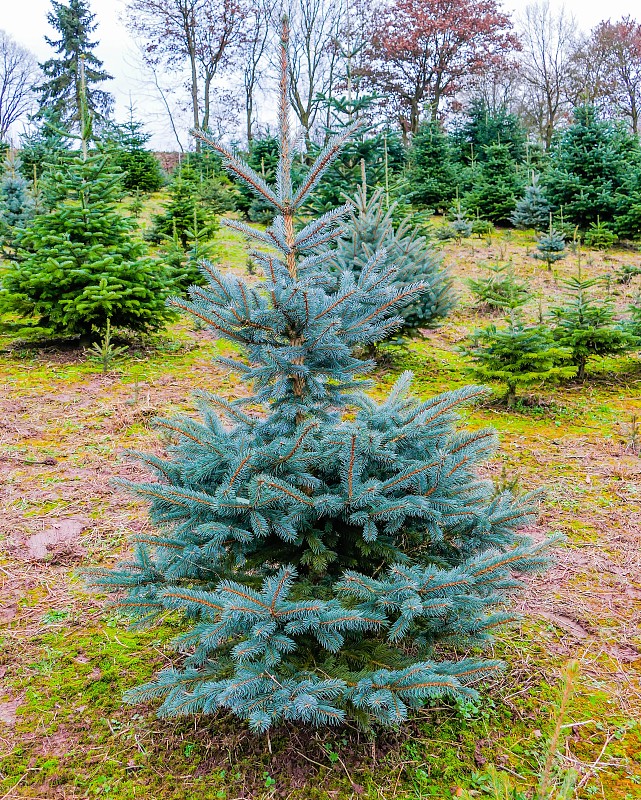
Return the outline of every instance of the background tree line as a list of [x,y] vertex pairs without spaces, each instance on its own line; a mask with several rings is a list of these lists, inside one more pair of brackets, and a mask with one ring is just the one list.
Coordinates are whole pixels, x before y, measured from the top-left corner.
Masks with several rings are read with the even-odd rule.
[[[493,112],[503,108],[519,116],[528,133],[550,148],[555,131],[570,122],[575,105],[592,103],[604,117],[624,120],[633,133],[638,133],[641,96],[641,25],[630,17],[600,22],[593,30],[584,33],[562,6],[556,11],[546,0],[529,5],[521,19],[513,21],[496,0],[428,0],[419,4],[404,0],[356,0],[337,3],[326,0],[285,0],[276,4],[261,0],[128,0],[126,22],[140,46],[143,57],[160,91],[162,86],[184,99],[183,110],[192,125],[247,143],[272,125],[277,22],[285,10],[291,21],[290,99],[309,148],[325,140],[332,123],[331,98],[372,96],[366,112],[372,121],[400,130],[407,141],[425,119],[450,123],[472,98],[481,97]],[[40,65],[40,76],[32,55],[4,33],[0,38],[0,138],[4,139],[13,125],[37,104],[55,108],[69,107],[70,92],[59,92],[73,65],[50,60]],[[91,14],[87,0],[70,0],[69,5],[54,1],[48,19],[78,30],[77,49],[85,52],[89,89],[95,93],[95,110],[108,116],[113,101],[103,87],[109,75],[92,61],[90,32],[76,22]],[[63,39],[47,40],[56,49]]]

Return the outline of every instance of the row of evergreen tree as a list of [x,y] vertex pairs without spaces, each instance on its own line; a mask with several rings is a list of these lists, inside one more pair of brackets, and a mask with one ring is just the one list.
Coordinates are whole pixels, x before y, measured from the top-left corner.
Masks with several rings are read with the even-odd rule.
[[576,274],[562,283],[564,298],[562,302],[551,307],[546,314],[540,306],[538,322],[528,325],[521,314],[521,308],[532,296],[526,285],[516,279],[509,264],[490,267],[488,277],[467,281],[480,304],[489,308],[508,311],[507,325],[501,328],[493,324],[473,332],[463,351],[472,361],[474,370],[481,379],[502,382],[507,389],[505,399],[509,406],[515,405],[518,387],[526,387],[575,378],[585,380],[587,363],[596,358],[619,355],[641,349],[641,302],[631,306],[629,315],[621,320],[616,317],[614,299],[603,277],[586,278],[579,267]]
[[[170,315],[164,304],[167,297],[205,280],[201,261],[215,257],[213,238],[221,211],[240,208],[254,220],[266,214],[247,189],[223,176],[221,158],[211,150],[190,154],[173,173],[162,209],[143,236],[135,219],[142,209],[141,192],[155,190],[164,182],[156,158],[145,149],[145,133],[133,119],[120,129],[103,127],[96,137],[90,114],[85,120],[78,148],[70,148],[74,136],[48,121],[24,145],[19,157],[9,158],[0,186],[0,239],[9,266],[5,269],[0,297],[2,310],[37,322],[37,328],[56,334],[95,338],[109,325],[147,333],[163,326]],[[421,282],[425,288],[403,311],[403,334],[432,324],[447,314],[453,303],[451,281],[442,268],[439,256],[414,225],[395,223],[395,205],[379,190],[368,199],[366,182],[353,204],[345,235],[337,244],[332,269],[336,275],[348,268],[358,273],[371,253],[382,247],[398,268],[397,285]],[[274,180],[273,140],[267,139],[251,150],[250,159],[266,182]],[[301,182],[306,171],[300,158],[293,179]],[[122,204],[127,192],[134,192],[128,207]],[[153,256],[148,245],[156,245]]]
[[548,153],[529,143],[517,117],[502,111],[492,113],[482,101],[472,103],[466,123],[448,134],[437,122],[426,123],[416,136],[408,155],[407,180],[410,200],[419,207],[446,210],[459,198],[462,211],[469,217],[541,231],[547,228],[552,212],[556,228],[567,235],[576,227],[585,232],[598,223],[615,236],[635,239],[641,235],[641,146],[638,139],[617,122],[601,119],[595,108],[587,105],[576,108],[573,122],[557,135]]

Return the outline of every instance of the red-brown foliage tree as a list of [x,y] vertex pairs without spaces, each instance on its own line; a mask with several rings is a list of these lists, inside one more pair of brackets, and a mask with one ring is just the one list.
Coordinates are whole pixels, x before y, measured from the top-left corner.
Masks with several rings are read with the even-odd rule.
[[455,94],[469,78],[490,67],[505,62],[509,53],[520,46],[512,31],[510,17],[501,11],[495,0],[389,0],[376,16],[372,41],[371,64],[368,77],[373,86],[389,98],[405,132],[417,132],[422,110],[427,107],[431,117],[435,119],[443,100]]
[[604,52],[608,73],[608,79],[605,85],[605,94],[618,113],[627,117],[633,132],[638,134],[641,129],[641,25],[628,16],[615,23],[608,21],[600,23],[591,35],[597,50]]

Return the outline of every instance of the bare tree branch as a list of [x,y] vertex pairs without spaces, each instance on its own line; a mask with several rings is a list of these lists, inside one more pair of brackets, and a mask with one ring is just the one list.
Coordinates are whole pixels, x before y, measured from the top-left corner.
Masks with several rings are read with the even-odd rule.
[[5,32],[0,30],[0,140],[4,140],[13,124],[31,109],[34,101],[33,88],[39,77],[39,71],[37,63],[33,55]]

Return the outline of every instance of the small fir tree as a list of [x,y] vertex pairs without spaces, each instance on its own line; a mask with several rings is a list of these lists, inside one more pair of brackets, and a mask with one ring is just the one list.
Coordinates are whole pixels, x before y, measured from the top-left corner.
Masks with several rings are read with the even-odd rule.
[[615,232],[606,224],[601,221],[598,215],[596,223],[591,223],[585,234],[584,240],[586,245],[593,248],[606,250],[610,248],[616,243],[618,238]]
[[595,297],[592,289],[603,285],[603,278],[583,279],[579,268],[579,273],[563,283],[566,297],[565,304],[552,308],[550,314],[554,324],[553,334],[558,344],[571,350],[573,363],[578,380],[585,380],[587,363],[593,357],[622,354],[631,350],[638,344],[638,340],[625,326],[617,324],[614,318],[614,300],[608,296]]
[[341,234],[335,225],[347,209],[341,208],[305,223],[296,220],[309,195],[354,129],[331,139],[296,190],[292,189],[286,52],[287,30],[284,26],[281,50],[279,169],[275,187],[205,134],[197,134],[222,153],[228,168],[273,206],[277,218],[266,233],[231,220],[228,224],[271,248],[253,253],[265,276],[261,283],[251,285],[208,266],[209,286],[192,292],[190,301],[172,301],[244,349],[246,359],[229,363],[249,380],[254,395],[232,403],[201,392],[202,422],[184,417],[161,423],[175,440],[168,458],[144,457],[160,480],[131,488],[152,503],[152,516],[162,530],[137,534],[133,560],[114,569],[94,571],[94,582],[124,592],[117,601],[122,610],[146,621],[179,610],[186,623],[177,643],[183,664],[165,668],[147,684],[127,693],[129,702],[161,698],[160,715],[173,716],[229,710],[259,732],[282,720],[324,727],[354,717],[364,724],[399,725],[412,710],[446,694],[461,699],[477,696],[472,684],[498,670],[498,661],[445,653],[446,642],[483,644],[494,628],[512,617],[496,607],[522,585],[516,575],[545,567],[547,543],[533,545],[518,529],[534,517],[531,498],[494,495],[492,483],[479,477],[476,466],[496,447],[494,431],[456,431],[454,411],[483,392],[472,386],[419,403],[408,396],[409,376],[403,376],[381,406],[361,392],[363,375],[372,365],[354,358],[352,348],[381,340],[399,323],[391,313],[422,287],[394,288],[394,269],[375,253],[357,278],[349,269],[328,282],[329,243]]
[[171,271],[173,285],[184,292],[192,285],[203,285],[205,281],[201,266],[202,262],[213,258],[216,248],[209,231],[199,229],[197,215],[195,212],[192,228],[187,231],[189,245],[185,250],[175,227],[172,237],[163,237],[161,252],[162,258]]
[[525,194],[517,203],[513,214],[510,219],[514,226],[523,230],[532,229],[536,231],[544,231],[548,225],[551,212],[551,207],[539,182],[539,177],[533,174],[531,183],[525,190]]
[[486,156],[480,167],[480,172],[473,188],[463,199],[463,204],[467,211],[496,223],[508,224],[516,206],[517,200],[521,195],[523,190],[522,180],[517,171],[517,165],[511,156],[509,148],[504,144],[490,145],[487,149]]
[[410,198],[415,205],[441,211],[448,208],[455,195],[458,177],[457,169],[452,157],[451,147],[447,136],[438,122],[432,121],[423,124],[413,139],[409,153],[407,170],[410,189]]
[[493,311],[498,310],[516,309],[525,304],[532,296],[527,284],[517,280],[511,263],[501,263],[497,261],[494,265],[486,265],[487,274],[483,277],[476,279],[468,279],[467,283],[479,306]]
[[552,224],[552,220],[550,215],[549,229],[547,233],[541,235],[537,240],[536,247],[537,251],[532,254],[534,258],[546,262],[549,272],[552,268],[552,264],[566,257],[567,254],[565,240],[562,234],[555,230]]
[[123,172],[123,184],[126,191],[149,193],[156,192],[163,186],[164,180],[159,161],[154,154],[145,148],[151,136],[144,131],[144,127],[142,123],[134,119],[132,106],[130,112],[129,120],[124,125],[114,126],[111,134],[114,146],[113,161]]
[[27,316],[38,315],[41,325],[57,333],[91,337],[104,330],[109,319],[114,326],[140,331],[154,330],[162,326],[169,314],[164,302],[171,290],[169,276],[161,263],[147,256],[144,245],[133,237],[135,223],[118,209],[118,202],[122,196],[119,171],[114,168],[108,155],[96,145],[89,152],[89,145],[93,141],[91,121],[87,107],[81,108],[81,147],[62,167],[45,174],[46,191],[53,201],[51,209],[36,215],[17,238],[17,259],[4,278],[3,301],[5,308]]
[[636,296],[629,308],[630,317],[629,318],[626,325],[627,330],[636,338],[636,347],[641,347],[641,294]]
[[508,407],[513,407],[516,401],[518,388],[536,385],[571,377],[574,373],[574,367],[569,363],[572,357],[572,350],[559,345],[554,339],[550,330],[542,325],[526,326],[513,314],[508,321],[508,327],[498,330],[495,325],[491,325],[482,330],[478,330],[472,335],[470,345],[464,350],[474,363],[474,372],[484,380],[501,381],[507,388],[505,399]]
[[193,239],[193,232],[194,228],[198,229],[203,237],[212,237],[219,226],[215,215],[206,212],[199,197],[200,178],[188,161],[180,165],[169,187],[169,199],[163,204],[164,212],[154,217],[153,226],[149,234],[149,239],[154,242],[160,242],[164,238],[173,237],[176,233],[184,251],[188,250]]
[[332,263],[333,268],[339,272],[350,270],[358,277],[375,253],[385,250],[385,264],[396,268],[394,283],[399,289],[421,282],[425,289],[418,295],[412,296],[398,312],[403,319],[402,333],[407,334],[418,329],[431,326],[448,314],[454,303],[452,280],[442,266],[441,259],[430,245],[407,220],[403,220],[395,231],[393,223],[394,205],[387,210],[382,189],[376,190],[368,201],[366,187],[362,185],[353,202],[353,207],[343,234],[337,242]]

